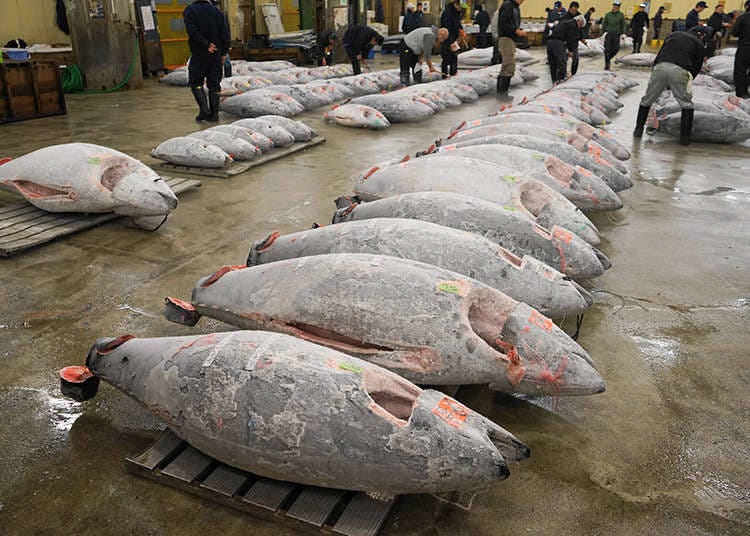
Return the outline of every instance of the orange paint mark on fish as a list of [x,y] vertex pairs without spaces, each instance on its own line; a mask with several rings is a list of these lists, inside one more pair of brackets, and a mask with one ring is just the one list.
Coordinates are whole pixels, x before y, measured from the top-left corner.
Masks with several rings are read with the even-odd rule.
[[217,281],[226,274],[230,272],[247,268],[247,266],[241,265],[225,265],[215,272],[205,281],[201,285],[202,288],[205,288],[211,285]]
[[571,232],[559,227],[555,227],[552,234],[554,237],[568,245],[571,243],[573,237]]
[[536,326],[542,329],[548,333],[552,331],[554,324],[549,318],[545,317],[535,310],[532,311],[528,319],[528,323]]
[[466,420],[471,412],[471,410],[450,397],[443,397],[433,409],[432,413],[439,417],[452,427],[456,428],[460,428]]

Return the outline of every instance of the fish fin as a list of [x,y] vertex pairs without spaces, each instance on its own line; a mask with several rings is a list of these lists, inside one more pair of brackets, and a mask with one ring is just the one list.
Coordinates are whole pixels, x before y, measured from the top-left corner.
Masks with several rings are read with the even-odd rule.
[[131,218],[134,224],[141,229],[153,232],[157,230],[167,221],[168,215],[164,215],[154,216],[149,216],[133,217]]
[[201,316],[196,310],[193,305],[177,298],[169,297],[165,297],[165,310],[164,314],[167,319],[172,322],[188,326],[195,326]]
[[339,209],[346,208],[354,204],[361,203],[361,199],[355,195],[350,196],[341,196],[335,199],[334,202],[338,210]]
[[53,197],[60,198],[64,197],[72,201],[77,200],[78,196],[76,192],[69,187],[56,188],[40,184],[29,180],[18,178],[10,178],[0,181],[9,189],[14,190],[19,194],[31,202],[34,200],[42,200]]
[[395,500],[395,495],[386,492],[378,491],[370,491],[365,493],[367,496],[375,500],[383,502],[389,502]]
[[6,164],[12,160],[12,158],[8,157],[2,157],[4,158],[0,158],[0,165]]

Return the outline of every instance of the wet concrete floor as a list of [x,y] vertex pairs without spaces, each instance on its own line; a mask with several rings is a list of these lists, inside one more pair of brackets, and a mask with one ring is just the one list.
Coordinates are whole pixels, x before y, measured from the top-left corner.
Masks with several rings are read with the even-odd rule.
[[[748,213],[750,206],[750,145],[680,147],[673,139],[645,139],[633,146],[634,188],[622,194],[626,207],[617,213],[595,217],[614,268],[588,285],[596,290],[597,305],[585,317],[580,343],[591,353],[608,385],[608,392],[594,397],[532,403],[495,395],[482,387],[464,388],[459,399],[512,431],[532,448],[532,458],[513,468],[511,477],[476,497],[470,512],[427,496],[403,497],[384,529],[390,535],[551,534],[693,535],[746,534],[750,531],[750,378],[748,363],[750,308]],[[177,212],[155,233],[142,232],[121,219],[0,262],[0,534],[246,534],[278,536],[292,531],[126,474],[121,463],[125,456],[137,454],[159,436],[160,423],[118,391],[104,385],[96,399],[81,405],[61,398],[56,371],[65,365],[82,363],[91,343],[98,337],[131,333],[142,337],[191,333],[161,317],[164,295],[187,297],[195,281],[222,264],[243,263],[250,242],[273,230],[291,232],[330,220],[334,197],[351,191],[353,173],[383,159],[423,149],[461,119],[483,116],[497,106],[491,96],[477,103],[446,111],[420,124],[398,125],[378,133],[323,124],[320,111],[301,116],[328,139],[325,144],[230,179],[204,179],[203,188],[183,195]],[[18,156],[49,144],[78,141],[104,144],[149,161],[148,151],[164,139],[195,130],[193,103],[187,90],[148,83],[146,89],[113,95],[68,97],[70,115],[3,126],[2,156]],[[616,115],[611,131],[627,145],[643,85],[623,95],[624,109]],[[546,75],[514,94],[531,94],[548,85]],[[629,69],[622,72],[644,83],[649,71]],[[203,322],[200,330],[228,329],[217,322]],[[583,60],[583,69],[600,69],[600,60]],[[545,74],[544,64],[531,68]]]

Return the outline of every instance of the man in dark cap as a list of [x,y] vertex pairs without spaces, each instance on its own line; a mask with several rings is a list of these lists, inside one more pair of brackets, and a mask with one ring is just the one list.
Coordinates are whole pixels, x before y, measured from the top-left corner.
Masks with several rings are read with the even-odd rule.
[[[190,90],[199,106],[199,114],[195,120],[218,121],[220,83],[222,75],[222,67],[230,46],[230,39],[229,32],[224,15],[208,0],[196,0],[184,10],[183,15],[191,56],[188,70]],[[204,80],[209,92],[208,99],[203,88]]]
[[376,31],[368,26],[360,25],[355,25],[346,30],[342,39],[344,48],[351,62],[354,75],[361,74],[361,63],[367,66],[366,59],[370,51],[376,44],[382,45],[384,38]]
[[705,1],[701,0],[702,1],[697,2],[694,8],[688,12],[685,22],[685,28],[687,32],[700,24],[700,13],[709,6]]
[[682,145],[689,145],[694,112],[692,98],[692,80],[700,71],[706,54],[706,44],[710,38],[711,28],[700,25],[687,32],[674,32],[668,36],[656,57],[646,92],[641,100],[633,136],[639,139],[642,135],[646,120],[651,107],[665,89],[669,89],[672,95],[682,108],[680,139]]
[[639,5],[639,10],[633,16],[630,24],[631,28],[633,43],[633,53],[639,53],[642,45],[645,29],[649,27],[649,20],[648,15],[645,10],[646,6],[645,2]]
[[614,0],[612,10],[605,15],[602,22],[602,32],[606,33],[604,46],[605,52],[605,70],[610,70],[610,63],[612,58],[614,58],[619,51],[620,45],[620,37],[626,30],[626,26],[624,14],[620,10],[621,3],[620,0]]
[[748,98],[748,82],[750,74],[750,0],[747,0],[744,5],[746,11],[735,20],[732,32],[733,36],[737,37],[738,42],[734,65],[734,80],[736,88],[736,96],[742,98]]

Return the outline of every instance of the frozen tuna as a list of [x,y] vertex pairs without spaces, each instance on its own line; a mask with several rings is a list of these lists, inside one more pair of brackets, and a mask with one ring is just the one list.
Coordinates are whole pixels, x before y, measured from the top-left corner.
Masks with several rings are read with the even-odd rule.
[[476,384],[493,383],[498,390],[531,394],[584,395],[602,392],[605,387],[588,354],[549,319],[527,305],[513,300],[501,292],[468,277],[430,265],[394,257],[354,254],[334,254],[291,259],[249,268],[226,267],[199,281],[193,292],[192,305],[168,298],[168,314],[197,321],[201,315],[212,317],[244,329],[263,329],[292,335],[348,353],[385,367],[418,384]]
[[46,147],[0,165],[0,188],[20,194],[31,204],[45,211],[54,212],[114,213],[133,217],[136,223],[145,227],[152,227],[151,217],[165,217],[177,207],[177,198],[169,187],[158,174],[141,162],[125,154],[103,146],[81,143],[71,143]]
[[436,192],[418,192],[395,196],[367,203],[359,203],[351,198],[342,197],[337,200],[338,209],[333,218],[333,223],[368,220],[375,218],[402,218],[415,219],[474,233],[484,237],[522,257],[529,255],[576,279],[596,277],[612,266],[606,256],[568,230],[555,226],[547,230],[521,216],[512,207],[499,205],[474,197],[454,193]]
[[656,56],[654,53],[637,53],[633,54],[629,54],[615,58],[615,63],[626,66],[641,67],[649,67],[653,66]]
[[446,156],[439,159],[421,158],[411,159],[396,165],[375,166],[357,176],[354,191],[365,202],[401,194],[426,191],[453,192],[478,197],[497,204],[510,206],[526,217],[547,228],[557,225],[572,231],[591,244],[596,245],[600,240],[597,228],[577,207],[560,194],[535,179],[520,177],[506,173],[492,163],[455,156]]
[[256,89],[234,96],[227,98],[220,103],[220,110],[237,116],[250,118],[265,115],[277,115],[289,117],[302,113],[305,109],[302,105],[293,98],[282,93],[271,91],[267,89]]
[[471,277],[537,309],[544,315],[555,318],[581,313],[594,302],[591,296],[558,271],[529,256],[522,259],[491,241],[478,235],[419,220],[392,218],[380,218],[327,226],[286,235],[276,232],[252,244],[247,261],[248,267],[287,259],[336,253],[362,253],[405,258],[444,268]]
[[280,127],[292,134],[295,142],[306,142],[317,136],[317,133],[303,122],[279,116],[267,115],[258,118]]
[[429,117],[434,114],[436,110],[424,99],[420,99],[408,93],[404,94],[402,90],[395,92],[383,95],[378,94],[359,97],[352,100],[351,103],[369,106],[378,110],[392,123],[399,122],[406,122],[421,121]]
[[188,136],[218,147],[231,156],[234,160],[243,161],[253,160],[261,155],[261,151],[258,147],[251,144],[244,140],[219,131],[206,130],[193,133]]
[[280,147],[285,147],[295,142],[294,137],[290,132],[274,123],[260,118],[252,118],[250,119],[243,119],[232,123],[232,126],[237,126],[250,129],[251,131],[262,134],[272,140],[275,146]]
[[150,153],[155,158],[177,165],[204,168],[220,168],[230,164],[233,160],[228,154],[217,146],[192,137],[176,137],[163,142]]
[[246,128],[232,125],[218,125],[205,130],[203,132],[215,131],[224,133],[243,140],[259,148],[263,152],[267,152],[276,146],[271,139],[264,135]]
[[329,112],[324,113],[324,118],[343,126],[365,128],[379,130],[390,127],[390,123],[382,113],[375,109],[369,106],[354,104],[346,104],[342,105],[334,105]]
[[64,393],[79,400],[96,396],[95,387],[80,396],[75,387],[100,378],[144,405],[193,447],[228,465],[269,478],[310,485],[393,495],[472,489],[509,476],[508,464],[528,458],[529,448],[504,429],[440,392],[422,389],[387,370],[348,355],[281,334],[258,331],[239,331],[182,337],[139,339],[130,336],[98,340],[91,348],[84,367],[67,367],[60,372]]

